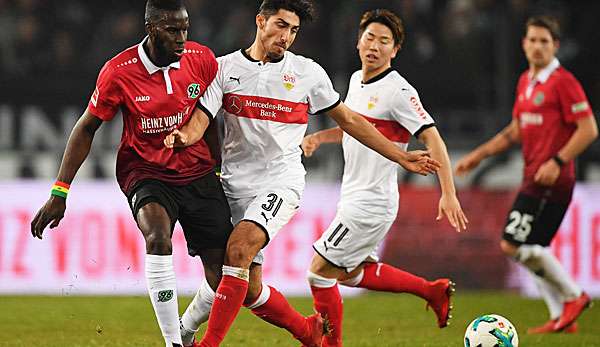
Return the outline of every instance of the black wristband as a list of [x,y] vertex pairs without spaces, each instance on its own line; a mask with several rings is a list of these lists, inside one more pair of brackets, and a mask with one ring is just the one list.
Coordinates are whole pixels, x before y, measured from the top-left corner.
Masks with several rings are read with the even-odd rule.
[[565,163],[558,155],[554,155],[553,158],[554,161],[561,167],[562,167],[566,164]]

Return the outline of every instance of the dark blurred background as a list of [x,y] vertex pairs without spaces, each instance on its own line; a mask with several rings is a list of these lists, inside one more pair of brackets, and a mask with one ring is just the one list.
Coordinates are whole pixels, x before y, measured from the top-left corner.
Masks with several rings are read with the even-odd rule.
[[[318,1],[318,17],[315,22],[304,24],[291,51],[314,58],[328,71],[337,89],[344,95],[349,77],[361,65],[356,53],[357,29],[360,16],[365,10],[382,7],[391,9],[400,15],[406,25],[407,39],[393,65],[419,92],[424,105],[436,120],[455,161],[461,154],[490,137],[509,122],[516,81],[520,73],[527,67],[520,45],[525,19],[532,14],[553,14],[560,19],[563,31],[559,59],[580,80],[597,114],[600,104],[600,70],[596,65],[600,58],[600,36],[597,32],[600,1],[519,0],[507,1],[477,0],[331,1]],[[141,41],[144,36],[144,1],[84,1],[0,0],[0,178],[49,178],[54,176],[69,130],[83,110],[93,89],[97,74],[104,62],[122,50]],[[254,18],[260,1],[226,1],[186,0],[191,21],[189,38],[209,46],[219,56],[250,45],[255,33]],[[115,152],[120,137],[121,127],[119,120],[107,125],[97,139],[89,162],[79,176],[97,178],[113,177]],[[518,152],[511,152],[487,163],[469,182],[481,183],[490,182],[518,183],[520,171]],[[306,162],[312,178],[320,180],[338,180],[342,164],[339,148],[331,145]],[[579,178],[600,182],[600,146],[598,142],[580,158]],[[334,125],[326,116],[316,116],[310,121],[309,132]]]

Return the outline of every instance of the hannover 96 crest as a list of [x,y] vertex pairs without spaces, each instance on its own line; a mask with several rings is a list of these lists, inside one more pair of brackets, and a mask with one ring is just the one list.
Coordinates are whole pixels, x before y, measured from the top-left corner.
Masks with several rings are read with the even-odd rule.
[[545,97],[544,93],[540,91],[541,92],[536,93],[533,100],[534,105],[539,106],[542,104],[545,98]]
[[191,83],[187,88],[187,94],[189,98],[194,99],[198,97],[200,93],[200,88],[199,84],[195,83]]

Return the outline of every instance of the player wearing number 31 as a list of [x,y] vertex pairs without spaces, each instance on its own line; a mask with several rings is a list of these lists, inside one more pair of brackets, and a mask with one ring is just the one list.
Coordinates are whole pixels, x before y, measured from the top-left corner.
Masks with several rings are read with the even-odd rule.
[[[256,38],[251,46],[219,58],[218,75],[200,101],[192,120],[164,140],[167,147],[189,145],[201,137],[210,119],[222,108],[225,125],[225,133],[222,157],[222,182],[230,205],[235,226],[228,243],[222,280],[217,291],[201,346],[216,346],[220,344],[243,303],[261,316],[268,315],[269,322],[289,329],[294,335],[304,334],[303,321],[289,306],[281,294],[273,288],[261,284],[260,265],[263,261],[262,249],[296,213],[303,192],[305,171],[301,161],[300,145],[307,128],[308,114],[325,113],[331,117],[349,134],[388,158],[410,170],[423,174],[434,172],[439,168],[439,162],[427,157],[425,152],[407,153],[385,138],[363,118],[344,105],[324,69],[314,61],[288,51],[303,23],[311,17],[313,6],[310,0],[264,0],[256,18]],[[321,346],[321,334],[314,334],[315,339],[302,341],[305,346]],[[282,309],[279,314],[267,313],[264,309],[276,306]]]
[[577,330],[576,319],[590,303],[590,299],[565,271],[548,247],[560,225],[570,203],[575,181],[575,158],[589,146],[598,135],[597,125],[584,91],[573,75],[561,66],[555,55],[559,46],[559,29],[557,21],[549,16],[531,17],[526,24],[526,31],[522,46],[529,64],[529,69],[522,74],[518,82],[512,122],[493,138],[470,153],[457,163],[456,174],[463,175],[475,168],[483,159],[506,150],[514,143],[521,142],[525,164],[523,182],[508,218],[500,246],[504,252],[529,270],[533,276],[550,312],[550,320],[540,327],[530,329],[528,333],[573,332]]

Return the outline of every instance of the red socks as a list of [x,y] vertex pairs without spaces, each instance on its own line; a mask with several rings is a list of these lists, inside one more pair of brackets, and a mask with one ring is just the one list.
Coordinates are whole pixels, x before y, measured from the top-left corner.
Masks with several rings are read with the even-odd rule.
[[372,290],[399,293],[410,293],[427,300],[428,294],[428,281],[422,278],[383,263],[369,263],[364,268],[364,272],[363,277],[358,287],[364,288]]
[[323,340],[323,346],[331,347],[330,346],[342,347],[342,330],[343,308],[342,299],[337,284],[332,287],[326,288],[322,288],[311,286],[311,289],[314,301],[314,307],[323,317],[329,321],[330,335],[325,337]]
[[241,307],[246,295],[248,288],[248,281],[243,279],[228,275],[223,275],[222,279],[216,292],[215,298],[209,318],[207,329],[199,346],[206,347],[213,347],[218,346],[224,340],[225,336],[236,317]]
[[309,333],[305,318],[293,308],[282,294],[274,288],[269,286],[263,286],[263,290],[270,290],[270,295],[268,300],[263,304],[251,310],[251,312],[268,323],[287,330],[297,338],[302,337]]

